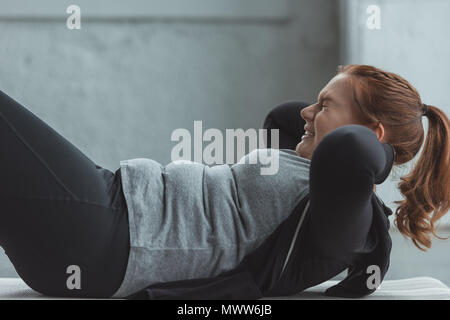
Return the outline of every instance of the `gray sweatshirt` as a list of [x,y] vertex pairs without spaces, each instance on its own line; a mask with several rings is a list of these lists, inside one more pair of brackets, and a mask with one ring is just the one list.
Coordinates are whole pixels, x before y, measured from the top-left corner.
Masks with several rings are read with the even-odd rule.
[[[297,156],[293,150],[257,149],[244,156],[237,164],[209,166],[192,162],[173,162],[164,167],[159,163],[150,159],[139,158],[120,162],[123,190],[129,214],[130,244],[130,252],[125,277],[114,297],[125,297],[155,283],[217,276],[238,266],[245,256],[261,245],[292,212],[296,206],[309,191],[309,176],[310,160]],[[273,174],[261,174],[268,167],[267,162],[259,161],[269,150],[271,157],[276,157],[278,164],[277,172]]]

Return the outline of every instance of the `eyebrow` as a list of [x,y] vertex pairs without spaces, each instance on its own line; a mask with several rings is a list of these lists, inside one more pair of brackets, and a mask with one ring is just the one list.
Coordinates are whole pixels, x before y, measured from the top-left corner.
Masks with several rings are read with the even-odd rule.
[[[324,101],[328,101],[326,100],[333,102],[334,102],[334,99],[330,96],[326,94],[325,93],[323,98],[322,96],[322,103]],[[320,100],[321,95],[319,93],[318,100],[319,102],[321,99]]]

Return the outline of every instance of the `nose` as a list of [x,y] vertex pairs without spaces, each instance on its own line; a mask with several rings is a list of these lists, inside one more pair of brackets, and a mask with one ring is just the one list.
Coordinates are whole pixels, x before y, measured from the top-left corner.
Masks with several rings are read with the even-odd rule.
[[315,104],[311,105],[302,109],[300,113],[301,116],[304,120],[312,122],[314,118],[314,105]]

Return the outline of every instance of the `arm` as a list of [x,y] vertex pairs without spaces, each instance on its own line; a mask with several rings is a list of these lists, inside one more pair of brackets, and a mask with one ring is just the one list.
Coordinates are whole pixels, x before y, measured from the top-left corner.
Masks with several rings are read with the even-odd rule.
[[363,249],[370,228],[372,224],[372,206],[370,201],[374,185],[383,182],[389,174],[393,160],[393,147],[387,144],[380,143],[373,131],[366,127],[358,125],[348,125],[338,128],[328,133],[313,152],[310,171],[311,217],[311,233],[315,243],[324,255],[349,262],[353,259],[355,253]]
[[272,109],[266,117],[264,121],[263,128],[268,130],[267,135],[267,148],[271,148],[270,133],[270,129],[279,129],[279,149],[288,149],[295,150],[296,146],[300,141],[304,131],[305,120],[300,115],[301,110],[309,105],[308,103],[297,101],[289,101],[281,104]]

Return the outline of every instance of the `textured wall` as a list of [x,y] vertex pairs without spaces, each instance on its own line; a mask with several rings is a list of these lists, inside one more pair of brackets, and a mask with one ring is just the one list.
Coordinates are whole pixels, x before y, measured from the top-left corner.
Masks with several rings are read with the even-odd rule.
[[266,112],[277,103],[289,99],[312,99],[332,75],[338,63],[338,44],[336,6],[332,1],[311,2],[304,8],[296,2],[297,7],[290,22],[269,23],[259,22],[244,23],[209,22],[171,23],[145,22],[83,22],[81,30],[68,30],[61,21],[14,21],[0,22],[2,41],[0,48],[0,88],[29,108],[101,165],[111,169],[117,168],[120,159],[139,157],[150,157],[165,164],[169,161],[171,148],[175,145],[169,138],[175,128],[193,128],[193,120],[203,120],[204,128],[259,128]]
[[[92,20],[82,23],[82,30],[67,30],[64,20],[16,19],[0,20],[0,89],[19,101],[44,120],[99,164],[111,170],[118,168],[120,160],[139,157],[152,158],[164,164],[170,161],[170,152],[175,143],[170,141],[171,132],[177,128],[193,129],[193,120],[203,120],[203,128],[259,128],[267,111],[275,105],[285,100],[298,99],[310,100],[315,98],[320,90],[334,74],[338,63],[338,5],[334,0],[302,1],[292,1],[291,18],[286,21],[188,21],[166,21],[150,20],[126,21]],[[0,276],[15,274],[4,256],[0,256]]]
[[[448,96],[450,81],[450,39],[449,35],[450,23],[448,16],[450,9],[450,2],[446,0],[342,0],[341,5],[342,28],[342,43],[343,63],[353,63],[370,64],[400,74],[414,85],[425,103],[437,106],[450,115],[450,102]],[[412,276],[435,276],[450,285],[450,257],[448,253],[450,246],[450,240],[444,241],[435,239],[433,246],[429,252],[424,253],[415,248],[412,243],[395,233],[396,228],[392,225],[393,244],[391,266],[387,278],[398,278]],[[416,158],[400,167],[395,167],[387,181],[377,188],[377,192],[386,204],[395,211],[396,205],[392,202],[403,198],[396,185],[400,182],[400,177],[409,173],[416,163],[419,153]],[[366,26],[367,15],[366,10],[368,5],[378,5],[381,10],[381,29],[369,30]],[[441,222],[440,236],[449,236],[450,213]],[[425,116],[422,121],[426,133],[429,126]]]
[[[450,102],[448,96],[448,91],[450,80],[450,38],[448,33],[450,29],[450,21],[447,16],[450,11],[450,2],[446,0],[431,0],[427,1],[413,0],[342,0],[341,4],[347,18],[343,24],[343,59],[345,63],[357,63],[374,65],[386,70],[397,73],[407,79],[418,91],[423,101],[428,104],[437,106],[450,115]],[[396,207],[392,201],[401,199],[401,195],[396,187],[402,175],[406,174],[413,168],[420,152],[416,158],[400,167],[395,167],[390,178],[379,189],[379,193],[391,207]],[[366,8],[374,4],[378,5],[381,10],[381,30],[369,30],[366,26],[367,17]],[[423,124],[426,133],[428,128],[427,118],[423,117]]]

